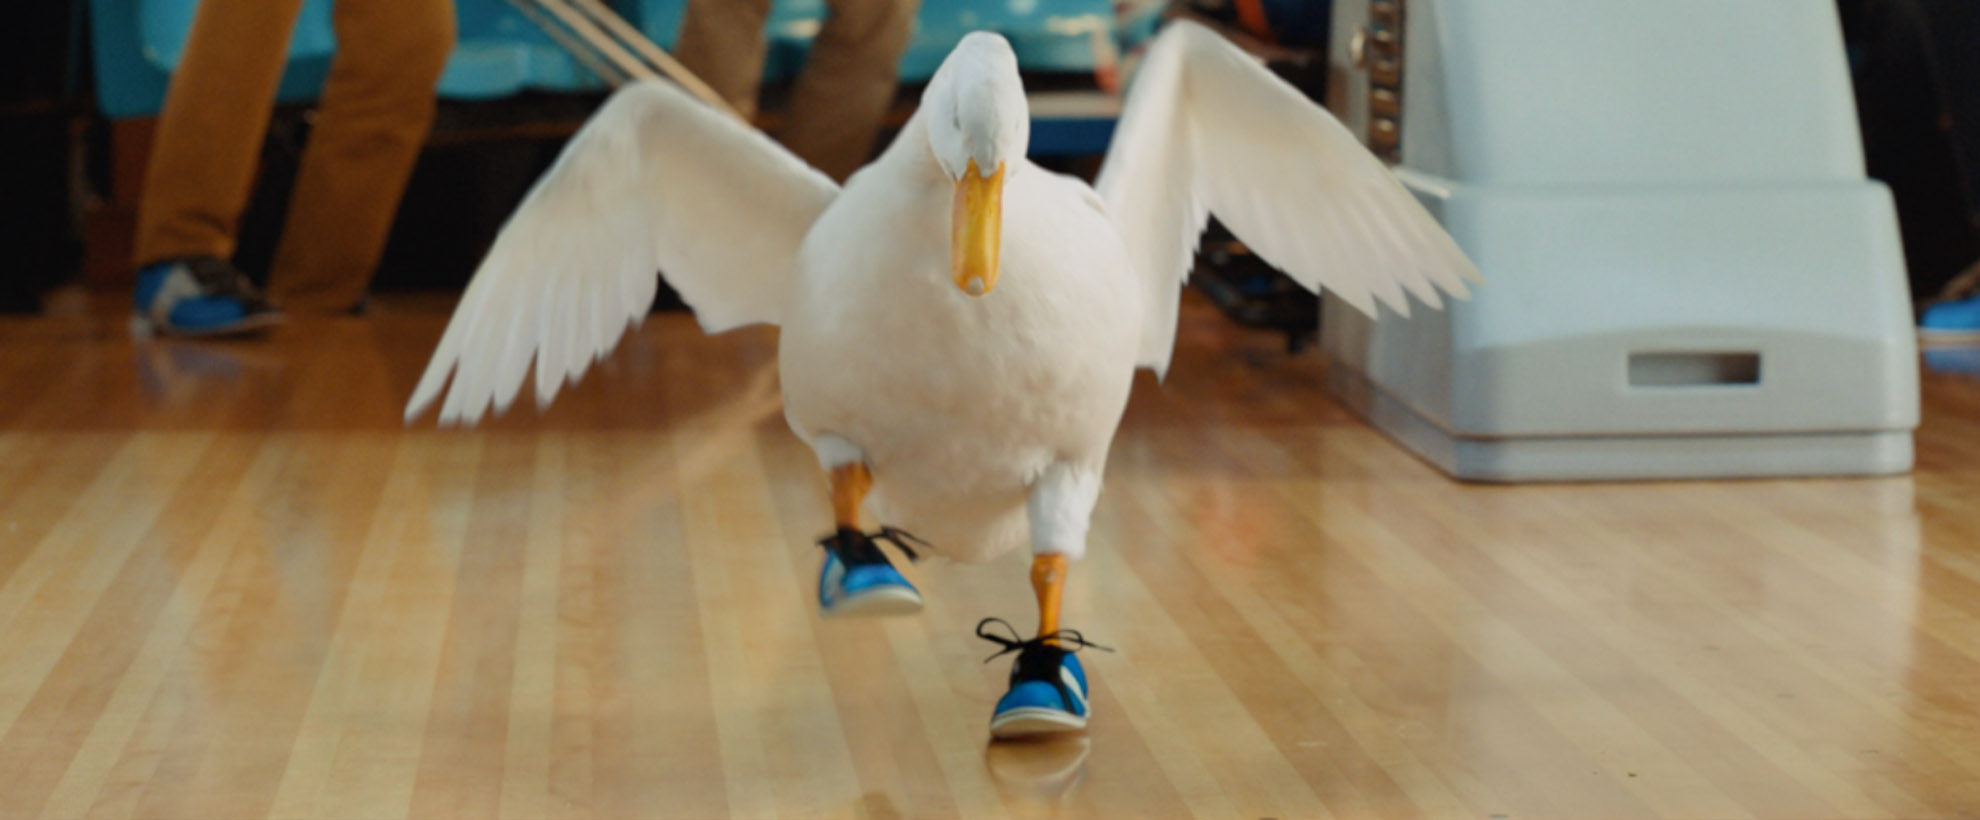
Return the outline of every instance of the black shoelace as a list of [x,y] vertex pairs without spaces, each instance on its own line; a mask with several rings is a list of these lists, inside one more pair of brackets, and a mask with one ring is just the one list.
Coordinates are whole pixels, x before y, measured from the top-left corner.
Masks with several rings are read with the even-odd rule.
[[204,293],[210,296],[219,296],[235,298],[247,301],[256,301],[262,298],[250,280],[240,271],[224,261],[208,257],[195,257],[184,262],[190,274]]
[[888,562],[880,548],[877,543],[883,541],[892,544],[899,549],[912,561],[918,561],[920,557],[915,545],[925,548],[932,546],[929,542],[897,528],[885,526],[873,533],[863,533],[850,527],[842,527],[832,534],[820,539],[819,545],[831,551],[848,567]]
[[[1012,652],[1019,653],[1010,680],[1012,687],[1022,682],[1039,681],[1051,684],[1058,693],[1067,711],[1073,711],[1075,700],[1064,683],[1060,671],[1065,655],[1089,648],[1112,652],[1111,648],[1090,642],[1077,630],[1062,629],[1029,639],[1021,639],[1016,628],[1001,618],[989,617],[979,622],[975,634],[980,638],[998,644],[1003,648],[985,659],[985,663]],[[992,623],[1002,625],[1010,637],[985,631]]]

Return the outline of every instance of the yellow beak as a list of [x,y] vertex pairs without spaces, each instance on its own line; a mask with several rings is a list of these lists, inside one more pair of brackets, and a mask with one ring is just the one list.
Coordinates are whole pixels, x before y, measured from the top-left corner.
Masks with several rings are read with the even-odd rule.
[[1000,162],[995,172],[985,178],[972,158],[961,180],[956,182],[952,218],[952,273],[956,286],[972,296],[981,296],[990,292],[997,284],[1001,243],[1002,199],[1005,166]]

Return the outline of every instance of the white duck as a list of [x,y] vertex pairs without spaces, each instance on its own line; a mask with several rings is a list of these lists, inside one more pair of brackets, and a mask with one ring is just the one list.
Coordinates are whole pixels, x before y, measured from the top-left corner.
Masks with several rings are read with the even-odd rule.
[[[1174,339],[1179,290],[1210,212],[1250,247],[1303,283],[1374,314],[1377,300],[1406,315],[1408,293],[1439,307],[1438,289],[1462,297],[1477,271],[1393,175],[1333,118],[1209,29],[1177,21],[1156,39],[1138,73],[1096,188],[1027,161],[1029,113],[1015,58],[1004,38],[982,32],[963,38],[928,85],[918,111],[883,155],[839,188],[763,136],[662,82],[633,84],[615,94],[523,202],[471,282],[405,412],[410,422],[436,399],[453,371],[440,420],[470,424],[513,401],[534,358],[537,400],[544,405],[646,315],[662,270],[710,333],[754,323],[778,323],[786,419],[829,472],[838,531],[827,539],[819,602],[827,615],[918,612],[922,599],[873,543],[914,530],[938,553],[966,561],[992,558],[1029,538],[1040,618],[1036,639],[998,641],[1022,652],[991,726],[997,737],[1080,728],[1088,715],[1085,674],[1067,648],[1085,642],[1056,623],[1068,563],[1081,557],[1107,454],[1137,366],[1165,371]],[[889,527],[863,534],[862,508]]]

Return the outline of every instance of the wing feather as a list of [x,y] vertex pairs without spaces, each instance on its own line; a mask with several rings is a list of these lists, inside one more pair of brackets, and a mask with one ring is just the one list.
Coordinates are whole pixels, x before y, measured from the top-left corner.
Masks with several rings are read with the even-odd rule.
[[490,410],[504,412],[533,371],[538,406],[547,406],[565,383],[573,384],[649,311],[662,271],[709,333],[749,324],[780,322],[802,240],[839,188],[764,136],[663,82],[647,80],[621,88],[578,133],[510,218],[468,286],[405,410],[408,423],[439,399],[441,422],[475,423]]
[[1472,263],[1408,190],[1341,124],[1247,54],[1204,26],[1184,20],[1172,23],[1154,42],[1137,74],[1096,186],[1147,286],[1140,364],[1165,372],[1173,349],[1179,286],[1188,273],[1207,218],[1214,213],[1245,245],[1310,289],[1325,291],[1374,317],[1378,303],[1407,316],[1410,294],[1431,307],[1442,307],[1439,291],[1464,299],[1466,280],[1483,281]]

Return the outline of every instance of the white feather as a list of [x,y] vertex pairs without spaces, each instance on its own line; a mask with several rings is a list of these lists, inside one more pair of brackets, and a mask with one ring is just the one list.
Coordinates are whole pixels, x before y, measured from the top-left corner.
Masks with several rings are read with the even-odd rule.
[[[1461,295],[1470,264],[1392,176],[1333,120],[1209,31],[1179,23],[1160,37],[1130,99],[1098,191],[1024,160],[1025,95],[1008,45],[991,35],[967,37],[932,80],[920,109],[885,153],[839,191],[762,138],[661,85],[623,91],[589,124],[504,231],[464,298],[408,408],[410,417],[437,397],[450,369],[457,372],[440,418],[470,423],[511,401],[534,354],[539,403],[580,375],[644,314],[662,268],[711,331],[747,322],[778,322],[781,394],[790,426],[831,465],[857,456],[871,467],[875,484],[867,508],[884,522],[930,538],[949,558],[986,559],[1021,543],[1034,523],[1034,549],[1077,555],[1137,363],[1163,368],[1174,339],[1179,281],[1212,210],[1270,261],[1372,313],[1377,299],[1401,309],[1411,293],[1435,305],[1438,288]],[[956,180],[971,162],[1005,168],[1000,278],[991,292],[968,296],[950,277]]]
[[1140,365],[1165,372],[1173,349],[1180,281],[1186,277],[1208,216],[1214,214],[1246,245],[1310,289],[1326,291],[1374,317],[1377,301],[1407,315],[1406,290],[1433,307],[1440,305],[1436,290],[1465,298],[1464,280],[1483,281],[1465,255],[1397,179],[1334,118],[1225,39],[1198,24],[1178,20],[1155,39],[1135,79],[1097,186],[1147,288]]
[[837,194],[837,186],[755,131],[707,107],[670,85],[652,80],[620,89],[576,136],[504,228],[468,287],[405,411],[408,422],[432,404],[453,374],[441,411],[442,422],[476,423],[492,404],[498,414],[511,404],[534,363],[537,403],[547,406],[563,383],[574,383],[648,312],[662,271],[710,333],[748,324],[780,322],[791,285],[797,249],[811,226]]

